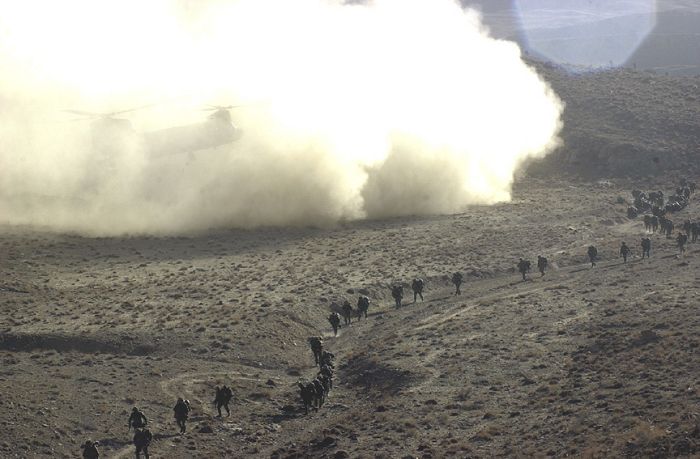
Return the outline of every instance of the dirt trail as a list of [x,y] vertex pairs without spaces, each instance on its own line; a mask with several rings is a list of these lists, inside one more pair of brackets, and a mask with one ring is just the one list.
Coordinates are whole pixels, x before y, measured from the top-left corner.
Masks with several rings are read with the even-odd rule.
[[[510,414],[517,417],[531,395],[526,389],[540,381],[560,381],[572,372],[572,356],[586,341],[581,334],[583,330],[596,328],[591,322],[599,322],[601,312],[616,314],[606,308],[606,304],[615,304],[614,296],[600,291],[596,286],[607,284],[612,287],[629,288],[630,275],[642,276],[636,282],[648,282],[660,270],[680,259],[672,253],[673,248],[664,246],[658,248],[653,260],[632,259],[626,264],[619,260],[600,261],[592,269],[589,263],[576,264],[548,272],[545,277],[536,276],[525,282],[519,281],[517,274],[468,283],[461,296],[454,296],[451,287],[426,291],[426,302],[408,305],[398,310],[390,308],[377,312],[382,322],[353,323],[334,344],[334,349],[341,359],[353,358],[359,349],[365,349],[372,355],[383,355],[383,362],[391,361],[403,367],[410,361],[424,370],[425,376],[402,393],[407,397],[419,397],[423,400],[444,400],[454,394],[455,386],[440,384],[441,378],[451,377],[440,362],[464,344],[473,347],[481,341],[488,343],[495,334],[499,343],[507,343],[509,350],[519,349],[520,362],[511,360],[510,367],[503,367],[504,384],[509,385],[519,380],[523,389],[510,386],[512,394],[496,403],[486,401],[484,407],[492,406],[495,411],[512,404],[518,407]],[[517,312],[510,310],[521,304],[549,304],[552,295],[567,302],[557,306],[556,300],[545,308],[543,317],[531,316],[534,322],[518,325]],[[492,439],[493,420],[473,423],[462,432],[466,439]],[[471,322],[481,322],[485,320],[494,321],[488,332],[460,333],[453,338],[454,330],[462,330]],[[322,431],[337,422],[338,415],[312,419],[310,431]],[[658,293],[654,290],[624,295],[628,304],[639,304]],[[420,352],[421,346],[416,347],[416,337],[434,342],[450,342],[450,348],[438,346],[427,352]],[[394,354],[392,359],[389,335],[406,338],[406,350]],[[583,298],[575,301],[571,298],[573,292],[583,293]],[[442,336],[432,334],[442,329]],[[537,331],[527,332],[533,325]],[[572,308],[578,301],[581,306]],[[628,228],[624,232],[634,232]]]

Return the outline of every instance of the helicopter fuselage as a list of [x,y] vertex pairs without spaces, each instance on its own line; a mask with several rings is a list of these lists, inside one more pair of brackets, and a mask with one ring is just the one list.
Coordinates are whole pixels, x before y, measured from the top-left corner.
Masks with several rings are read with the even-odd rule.
[[124,119],[107,118],[94,121],[92,127],[93,148],[97,151],[110,156],[139,142],[148,156],[158,157],[172,154],[191,153],[201,150],[213,148],[233,142],[240,136],[240,131],[232,124],[229,110],[221,109],[211,114],[206,121],[192,124],[145,132],[140,134],[135,131],[129,121]]
[[239,132],[234,125],[221,119],[212,118],[204,122],[147,132],[143,134],[144,145],[149,154],[153,156],[161,156],[172,154],[193,152],[216,147],[233,142],[238,137]]

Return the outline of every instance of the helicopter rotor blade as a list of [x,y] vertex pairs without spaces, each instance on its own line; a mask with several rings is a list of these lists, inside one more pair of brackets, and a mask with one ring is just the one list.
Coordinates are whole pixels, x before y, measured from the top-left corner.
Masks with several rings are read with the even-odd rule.
[[104,116],[104,114],[92,112],[83,111],[79,110],[63,110],[63,112],[69,113],[86,116],[91,117],[95,117]]
[[100,113],[78,110],[63,110],[64,112],[96,118],[109,118],[113,117],[117,115],[131,112],[151,107],[162,104],[169,100],[165,100],[131,108],[123,110],[119,110],[110,112],[104,112]]
[[207,104],[209,108],[204,108],[200,110],[205,111],[226,110],[234,109],[232,108],[237,108],[247,106],[245,105],[231,105],[223,106],[213,105]]
[[106,115],[111,116],[135,111],[151,107],[158,105],[158,103],[153,103],[149,104],[124,110],[117,111],[111,112]]

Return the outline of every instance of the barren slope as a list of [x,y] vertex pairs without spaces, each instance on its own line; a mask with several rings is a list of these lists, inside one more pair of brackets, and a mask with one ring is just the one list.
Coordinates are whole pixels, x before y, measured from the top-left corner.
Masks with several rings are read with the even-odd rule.
[[[276,456],[355,457],[542,455],[698,454],[698,274],[700,250],[692,244],[686,257],[677,259],[673,242],[654,235],[653,259],[620,264],[616,256],[622,238],[635,250],[643,225],[624,218],[625,204],[615,204],[617,196],[626,196],[635,183],[562,183],[529,179],[518,184],[513,204],[471,209],[460,215],[352,223],[333,229],[235,231],[188,238],[92,239],[7,228],[1,238],[0,405],[4,408],[2,457],[75,456],[85,438],[100,440],[102,453],[132,454],[125,422],[132,405],[140,406],[150,418],[156,438],[151,457],[263,457]],[[330,331],[326,319],[331,301],[349,298],[353,303],[360,288],[367,288],[372,299],[369,319],[344,328],[338,339],[326,338],[326,346],[337,354],[338,374],[330,400],[323,410],[303,416],[294,382],[315,375],[306,336]],[[387,288],[392,281],[427,278],[426,301],[393,311]],[[553,269],[544,277],[521,282],[513,269],[520,255],[534,260],[539,253],[547,255]],[[233,415],[222,420],[213,418],[213,386],[223,382],[234,387]],[[178,395],[191,399],[194,409],[188,434],[177,436],[171,410]],[[464,296],[453,297],[447,278],[456,269],[465,273]],[[603,261],[591,270],[585,261],[585,246],[597,245]],[[698,217],[700,210],[696,195],[691,206],[673,219]],[[668,190],[665,181],[650,186]]]

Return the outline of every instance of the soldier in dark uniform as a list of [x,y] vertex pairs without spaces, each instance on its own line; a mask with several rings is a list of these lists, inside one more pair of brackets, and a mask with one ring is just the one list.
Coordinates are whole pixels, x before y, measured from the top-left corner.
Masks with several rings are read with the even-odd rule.
[[324,387],[320,379],[317,377],[310,382],[313,384],[315,390],[317,407],[318,408],[322,407],[325,400],[325,392]]
[[218,412],[218,417],[222,417],[221,410],[222,406],[226,411],[228,416],[230,416],[230,412],[228,404],[232,398],[232,390],[224,384],[221,388],[216,387],[216,393],[215,398],[213,402],[215,405]]
[[538,260],[537,264],[539,272],[540,272],[542,277],[543,275],[544,277],[548,262],[547,258],[542,256],[538,256]]
[[186,429],[186,422],[188,418],[190,411],[190,407],[189,402],[179,397],[173,409],[174,413],[174,417],[177,423],[180,428],[180,433],[185,433]]
[[334,362],[335,356],[333,353],[324,350],[321,355],[319,368],[323,368],[323,366],[326,366],[332,369],[334,368]]
[[310,337],[309,342],[311,349],[314,355],[315,363],[320,365],[320,360],[323,349],[323,342],[322,337],[317,336],[315,337]]
[[340,321],[340,316],[337,312],[333,312],[329,315],[328,319],[333,329],[335,337],[337,335],[338,330],[341,326]]
[[620,248],[620,255],[623,259],[625,264],[627,261],[627,259],[630,252],[629,248],[624,241],[623,241]]
[[349,325],[351,323],[351,319],[353,314],[353,309],[349,301],[345,300],[342,307],[342,313],[345,325]]
[[642,258],[646,257],[648,258],[650,257],[651,241],[649,238],[642,238],[641,242],[642,250]]
[[682,227],[687,236],[690,236],[691,232],[692,223],[688,218],[683,224],[683,226]]
[[691,225],[691,240],[694,244],[698,239],[700,235],[700,222],[693,222]]
[[332,367],[325,364],[320,368],[320,369],[318,374],[324,377],[328,378],[329,384],[329,388],[333,389],[332,388],[332,384],[334,371]]
[[527,261],[521,258],[520,258],[517,266],[520,273],[521,273],[524,282],[526,279],[526,273],[530,271],[530,261]]
[[394,285],[392,288],[392,297],[394,298],[395,302],[396,308],[400,308],[401,306],[403,295],[403,286],[399,285]]
[[423,295],[422,295],[424,287],[424,282],[422,278],[417,278],[412,281],[412,288],[414,295],[414,303],[416,302],[417,296],[420,296],[422,302],[423,301],[424,301]]
[[678,246],[681,254],[685,253],[685,246],[687,242],[688,238],[689,237],[685,234],[679,232],[677,237],[676,240]]
[[454,295],[461,295],[461,291],[460,288],[463,281],[463,275],[459,272],[454,272],[452,276],[452,282],[455,286],[456,290]]
[[361,294],[358,298],[357,305],[357,309],[358,319],[360,319],[363,314],[365,318],[367,318],[367,314],[370,303],[370,299],[366,296]]
[[128,423],[129,431],[132,427],[136,429],[142,428],[146,426],[148,421],[146,417],[137,407],[133,407],[131,414],[129,418]]
[[149,429],[145,428],[141,429],[136,429],[133,439],[134,444],[136,449],[136,459],[140,459],[140,454],[143,452],[145,459],[149,459],[149,455],[148,448],[152,440],[152,435]]
[[595,262],[597,258],[598,253],[596,247],[592,245],[588,247],[587,252],[589,259],[591,263],[591,267],[593,267],[597,264]]

